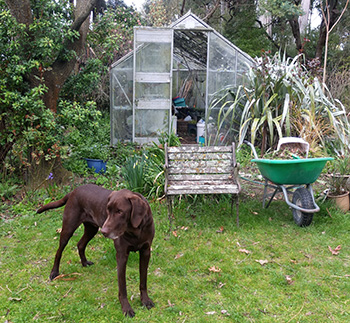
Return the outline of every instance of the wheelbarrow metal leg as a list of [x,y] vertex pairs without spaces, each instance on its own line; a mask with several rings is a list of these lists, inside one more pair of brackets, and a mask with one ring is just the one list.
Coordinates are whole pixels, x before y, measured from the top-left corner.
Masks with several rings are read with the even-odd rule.
[[[275,186],[269,185],[267,179],[265,179],[264,189],[263,202],[263,208],[267,208],[268,208],[276,194],[280,191],[280,188]],[[271,196],[269,201],[265,207],[265,203],[267,199],[269,194],[267,192],[267,188],[270,187],[271,187],[275,189]]]

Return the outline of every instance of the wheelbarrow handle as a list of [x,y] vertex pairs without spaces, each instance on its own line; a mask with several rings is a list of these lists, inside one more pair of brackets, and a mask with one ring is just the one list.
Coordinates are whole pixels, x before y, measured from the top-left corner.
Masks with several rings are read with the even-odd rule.
[[282,191],[284,195],[285,200],[288,206],[289,206],[294,209],[298,210],[305,213],[315,213],[320,211],[320,207],[316,204],[313,193],[313,190],[311,184],[308,184],[307,187],[311,195],[314,206],[314,207],[312,210],[311,208],[309,209],[303,208],[289,201],[288,197],[288,193],[286,188],[282,185],[278,185]]
[[256,151],[254,146],[253,145],[253,144],[246,140],[245,140],[242,142],[250,146],[254,155],[255,160],[256,159],[260,159],[259,158]]

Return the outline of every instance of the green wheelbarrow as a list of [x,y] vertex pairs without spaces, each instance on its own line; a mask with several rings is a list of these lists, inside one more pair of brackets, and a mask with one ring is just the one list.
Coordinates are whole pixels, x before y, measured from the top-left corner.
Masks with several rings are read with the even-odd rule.
[[[322,171],[327,161],[333,160],[333,157],[315,158],[309,158],[301,159],[295,156],[295,159],[263,159],[259,158],[253,145],[247,141],[243,142],[250,146],[253,152],[255,158],[250,161],[256,163],[261,174],[265,180],[265,183],[253,182],[264,185],[263,208],[268,207],[277,193],[282,192],[287,205],[292,208],[294,222],[299,226],[307,226],[311,224],[313,218],[313,214],[320,210],[319,206],[315,202],[312,185],[317,179]],[[273,194],[268,194],[267,189],[270,188],[274,189]],[[290,201],[288,195],[292,194],[292,201]],[[251,180],[241,177],[246,180]]]

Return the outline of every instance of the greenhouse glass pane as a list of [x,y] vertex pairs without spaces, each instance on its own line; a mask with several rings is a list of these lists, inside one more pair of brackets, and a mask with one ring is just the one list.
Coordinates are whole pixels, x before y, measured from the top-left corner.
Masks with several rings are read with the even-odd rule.
[[135,110],[135,137],[158,137],[161,132],[167,132],[169,128],[169,109],[165,110]]
[[169,98],[170,84],[171,83],[136,83],[135,86],[135,96],[139,99],[147,100],[151,100],[165,98]]
[[113,67],[111,73],[111,144],[113,145],[120,141],[132,141],[132,109],[133,87],[133,62],[132,56]]
[[235,49],[231,46],[223,39],[214,33],[212,31],[209,35],[209,53],[208,76],[208,105],[210,105],[216,96],[217,91],[224,89],[222,88],[232,87],[236,85],[236,55],[237,53]]
[[249,68],[252,64],[252,62],[246,58],[246,57],[239,53],[238,55],[237,64],[237,85],[241,85],[244,84],[245,80],[245,76]]
[[225,96],[228,88],[233,89],[236,85],[237,50],[222,38],[212,32],[209,35],[209,54],[208,77],[208,109],[206,113],[206,140],[209,145],[220,145],[229,144],[234,140],[235,116],[229,111],[229,102],[233,98]]
[[149,73],[168,73],[170,69],[171,61],[171,43],[147,43],[145,44],[141,43],[137,43],[138,49],[136,57],[136,72]]

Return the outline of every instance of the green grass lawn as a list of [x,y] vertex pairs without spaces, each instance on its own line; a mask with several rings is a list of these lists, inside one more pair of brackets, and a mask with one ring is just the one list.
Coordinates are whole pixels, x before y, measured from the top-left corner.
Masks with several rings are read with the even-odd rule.
[[[116,260],[113,242],[99,234],[88,244],[87,257],[96,264],[84,269],[80,264],[76,245],[82,234],[81,227],[70,241],[63,254],[60,271],[66,277],[52,282],[48,278],[57,248],[63,208],[36,215],[34,204],[21,209],[20,216],[10,218],[3,213],[0,225],[0,322],[197,322],[350,322],[350,215],[339,212],[330,204],[322,204],[311,225],[305,228],[297,227],[293,221],[291,211],[283,201],[274,201],[268,209],[262,209],[261,201],[243,195],[240,201],[240,228],[236,227],[235,220],[230,213],[230,200],[226,197],[215,198],[211,196],[185,199],[175,203],[175,217],[172,233],[168,231],[167,209],[165,202],[151,202],[156,228],[156,235],[152,248],[153,252],[149,268],[149,293],[156,306],[150,310],[142,308],[139,297],[138,254],[130,254],[127,270],[127,285],[130,302],[136,313],[133,319],[123,317],[118,298]],[[329,248],[335,249],[338,245],[342,246],[338,255],[333,255]]]

